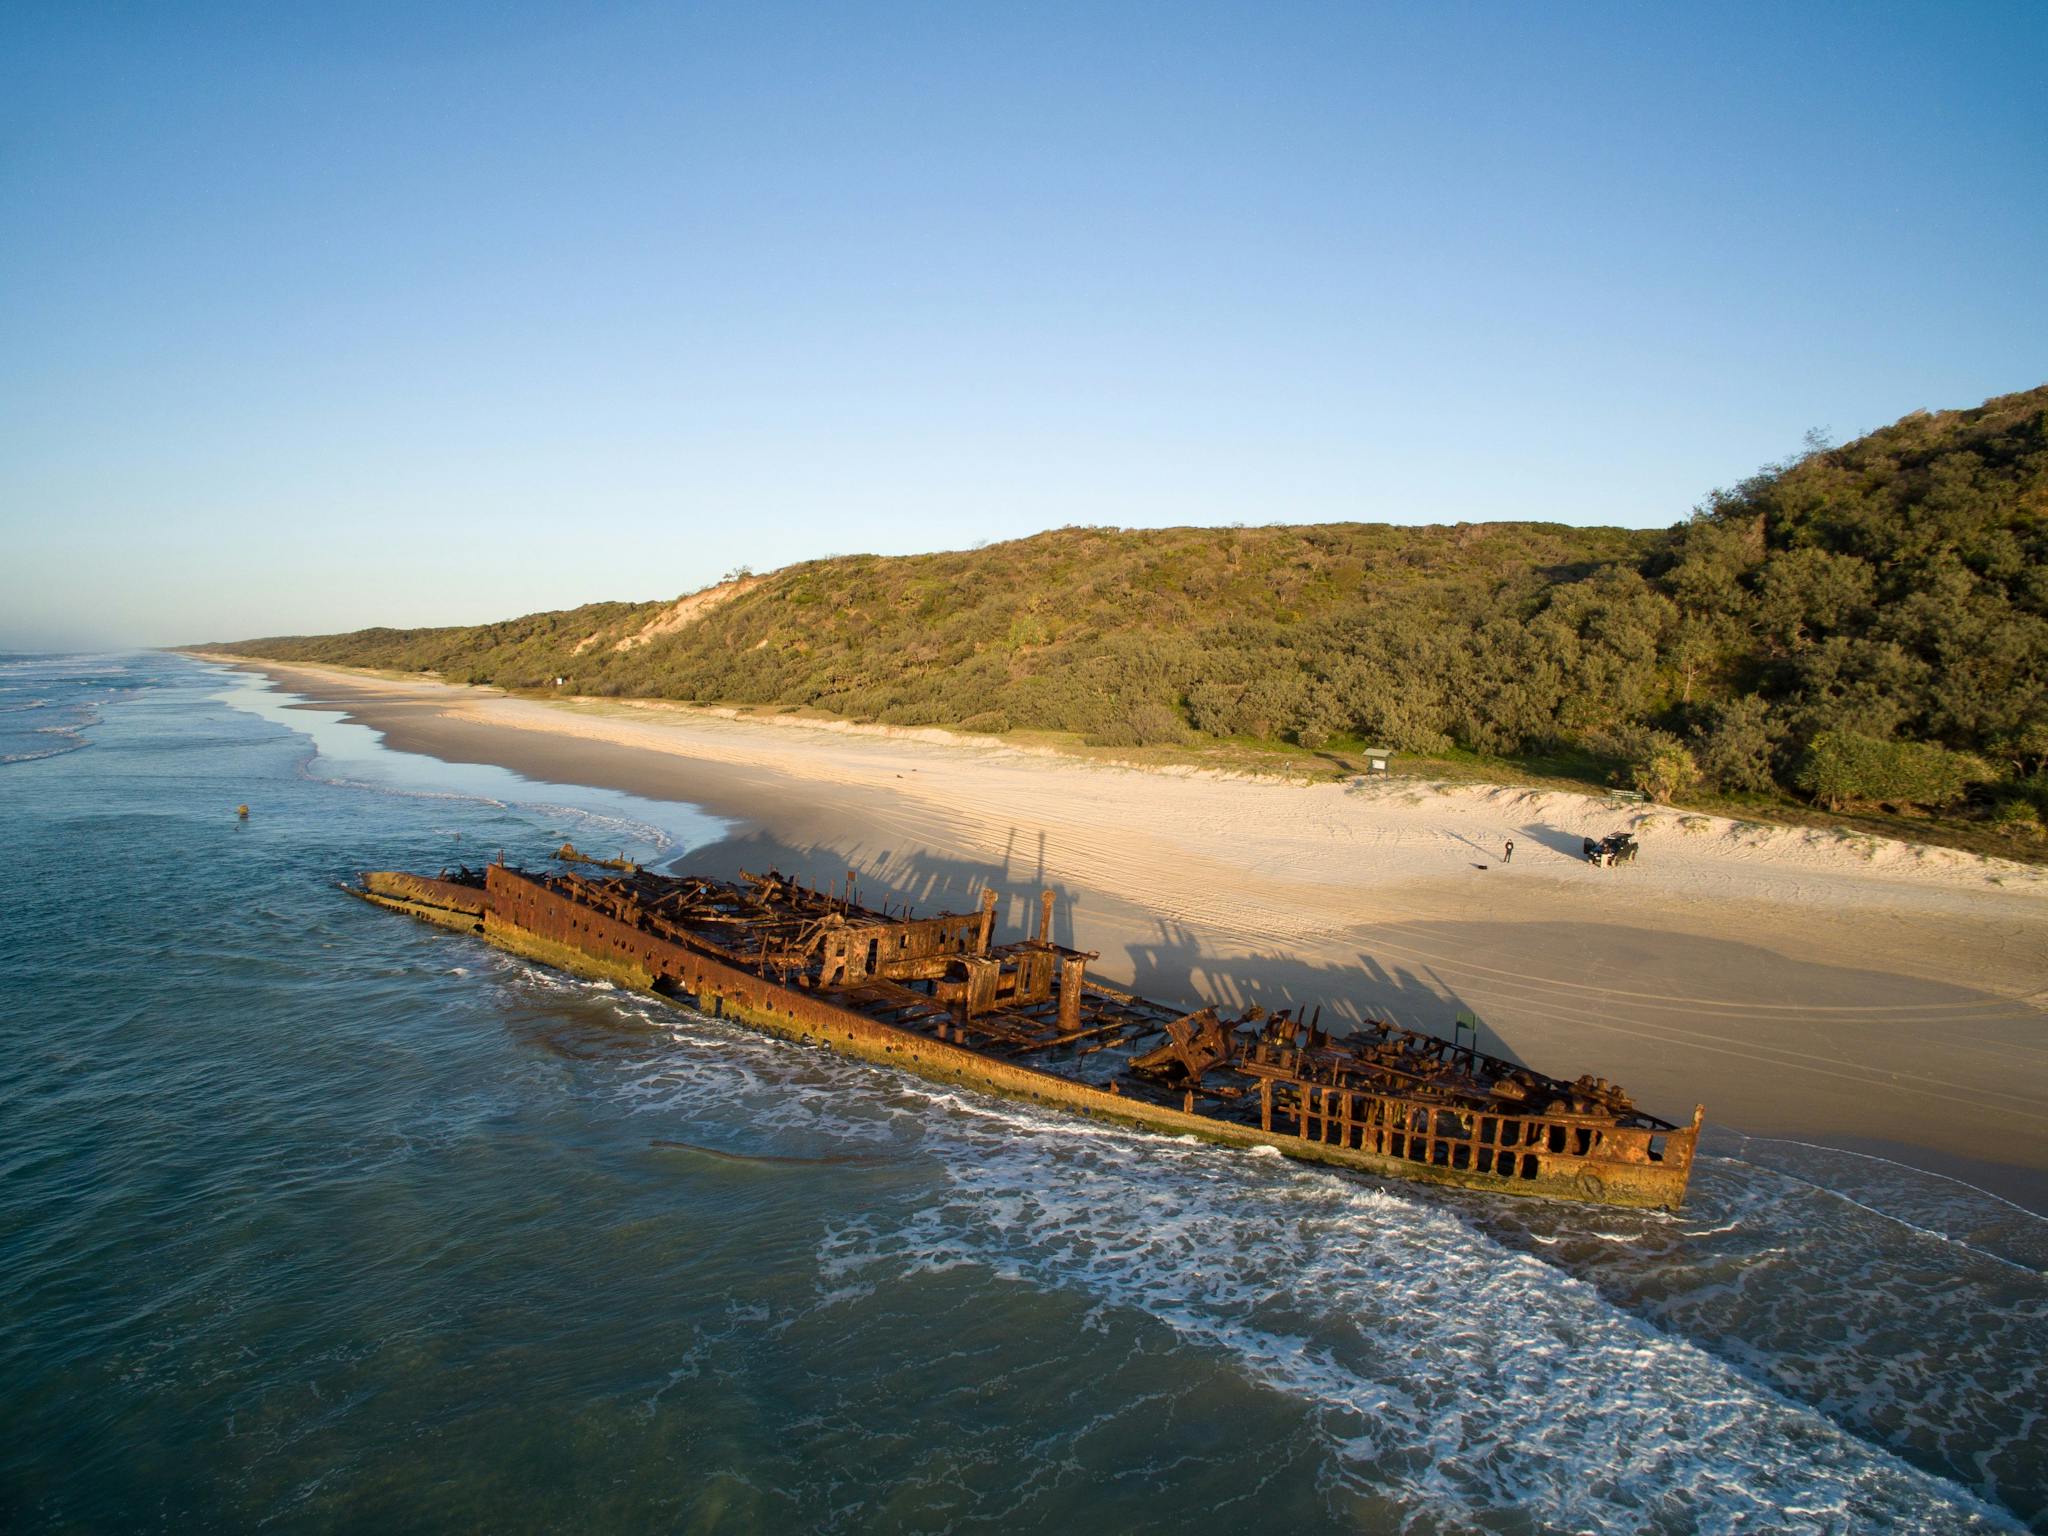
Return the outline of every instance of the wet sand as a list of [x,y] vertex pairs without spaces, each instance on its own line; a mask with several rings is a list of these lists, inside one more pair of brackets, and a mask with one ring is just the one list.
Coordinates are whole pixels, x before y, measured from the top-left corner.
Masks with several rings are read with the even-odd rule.
[[1647,1110],[1680,1120],[1704,1101],[1714,1135],[1815,1142],[1906,1162],[2048,1211],[2048,883],[2037,870],[1945,851],[1651,812],[1637,866],[1598,871],[1578,857],[1580,837],[1646,814],[1596,797],[1392,783],[1367,790],[1120,769],[919,732],[858,732],[727,718],[705,711],[516,699],[485,691],[264,663],[255,669],[322,708],[342,709],[400,750],[695,804],[734,823],[732,834],[688,863],[720,872],[773,867],[824,884],[857,870],[865,898],[966,909],[984,883],[1004,893],[1004,923],[1020,929],[1041,886],[1059,891],[1059,939],[1100,953],[1103,977],[1167,999],[1322,1005],[1326,1023],[1373,1011],[1447,1035],[1459,1010],[1480,1016],[1482,1047],[1569,1077],[1586,1070],[1623,1082]]

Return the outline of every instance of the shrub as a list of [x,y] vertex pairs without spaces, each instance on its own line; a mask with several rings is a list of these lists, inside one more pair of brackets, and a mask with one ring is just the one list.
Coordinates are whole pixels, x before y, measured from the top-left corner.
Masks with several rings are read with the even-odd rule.
[[1589,749],[1618,763],[1610,775],[1612,782],[1639,790],[1654,801],[1667,802],[1698,784],[1701,776],[1697,762],[1681,740],[1670,733],[1639,725],[1624,725],[1594,734],[1584,743]]
[[1187,689],[1188,709],[1196,728],[1213,735],[1274,739],[1303,707],[1304,679],[1291,668],[1250,666],[1250,676],[1244,681],[1206,680]]
[[1668,802],[1695,786],[1700,778],[1700,770],[1690,751],[1673,737],[1651,748],[1642,759],[1630,765],[1630,776],[1634,787],[1642,791],[1655,801]]
[[1906,802],[1937,809],[1952,804],[1960,797],[1966,784],[1985,775],[1984,765],[1975,758],[1928,743],[1888,740],[1843,730],[1819,732],[1808,747],[1797,774],[1797,784],[1830,810],[1867,802]]
[[2037,772],[2011,783],[2008,788],[2011,793],[2030,802],[2041,820],[2048,823],[2048,773]]
[[2038,834],[2042,829],[2042,821],[2039,812],[2030,801],[2023,799],[2006,799],[1993,806],[1989,819],[1993,825],[2003,831],[2023,836]]
[[1090,745],[1111,747],[1158,746],[1183,744],[1187,739],[1187,726],[1178,713],[1164,704],[1149,703],[1136,706],[1125,719],[1108,722],[1086,737]]
[[1341,706],[1326,688],[1311,687],[1303,696],[1296,710],[1293,733],[1299,745],[1310,751],[1320,751],[1327,745],[1332,736],[1346,724]]

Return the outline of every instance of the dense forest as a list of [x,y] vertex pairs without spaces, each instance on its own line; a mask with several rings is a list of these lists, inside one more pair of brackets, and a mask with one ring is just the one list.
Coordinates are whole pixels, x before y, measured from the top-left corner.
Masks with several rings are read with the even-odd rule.
[[1820,446],[1720,493],[1670,530],[1641,531],[1511,522],[1418,528],[1359,524],[1148,530],[1072,527],[974,550],[910,557],[841,556],[738,579],[683,603],[605,604],[474,627],[262,639],[212,647],[250,655],[431,672],[459,681],[585,693],[795,706],[892,723],[1072,732],[1099,746],[1153,746],[1230,739],[1322,746],[1368,740],[1423,755],[1577,752],[1661,799],[1693,792],[1795,792],[1823,806],[1974,804],[2018,835],[2039,834],[2048,748],[2048,386],[1962,411],[1915,414],[1843,447]]

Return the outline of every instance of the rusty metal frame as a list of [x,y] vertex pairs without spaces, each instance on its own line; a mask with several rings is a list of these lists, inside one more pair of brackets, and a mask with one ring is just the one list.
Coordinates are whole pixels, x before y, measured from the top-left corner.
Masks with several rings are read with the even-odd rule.
[[564,969],[616,981],[795,1039],[936,1078],[1114,1121],[1393,1176],[1514,1194],[1677,1209],[1686,1192],[1703,1113],[1680,1125],[1640,1112],[1619,1088],[1593,1076],[1566,1082],[1437,1037],[1376,1020],[1337,1038],[1294,1010],[1225,1019],[1214,1006],[1187,1012],[1088,979],[1095,954],[1051,943],[1052,892],[1043,894],[1035,936],[1007,944],[994,943],[995,892],[986,890],[974,911],[918,916],[860,905],[850,873],[843,892],[813,888],[773,871],[732,882],[631,870],[603,879],[572,870],[538,875],[503,865],[431,878],[383,870],[365,874],[355,895]]

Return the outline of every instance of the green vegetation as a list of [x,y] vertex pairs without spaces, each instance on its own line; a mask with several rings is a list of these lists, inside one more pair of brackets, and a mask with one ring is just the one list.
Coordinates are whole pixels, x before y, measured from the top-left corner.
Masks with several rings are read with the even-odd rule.
[[1969,782],[1986,778],[1984,765],[1974,757],[1949,751],[1932,743],[1884,740],[1845,730],[1825,730],[1815,736],[1802,757],[1795,782],[1831,811],[1856,803],[1901,802],[1943,809],[1959,800]]
[[1408,528],[1374,525],[1142,530],[1073,527],[971,551],[896,558],[856,556],[804,562],[758,579],[684,623],[648,629],[669,604],[605,604],[485,626],[268,639],[218,647],[251,655],[438,673],[452,680],[601,694],[800,707],[897,724],[1066,732],[1107,748],[1284,741],[1312,751],[1369,740],[1428,757],[1571,758],[1656,797],[1808,795],[1826,807],[1947,807],[1968,796],[2013,836],[2039,835],[2048,747],[2048,387],[1958,412],[1919,413],[1842,448],[1816,448],[1722,493],[1674,529],[1647,532],[1523,523]]
[[660,614],[670,604],[599,603],[478,626],[410,629],[375,628],[332,636],[284,637],[233,643],[211,643],[199,649],[277,659],[395,671],[433,673],[451,682],[531,689],[548,686],[580,657],[580,650],[606,650]]

